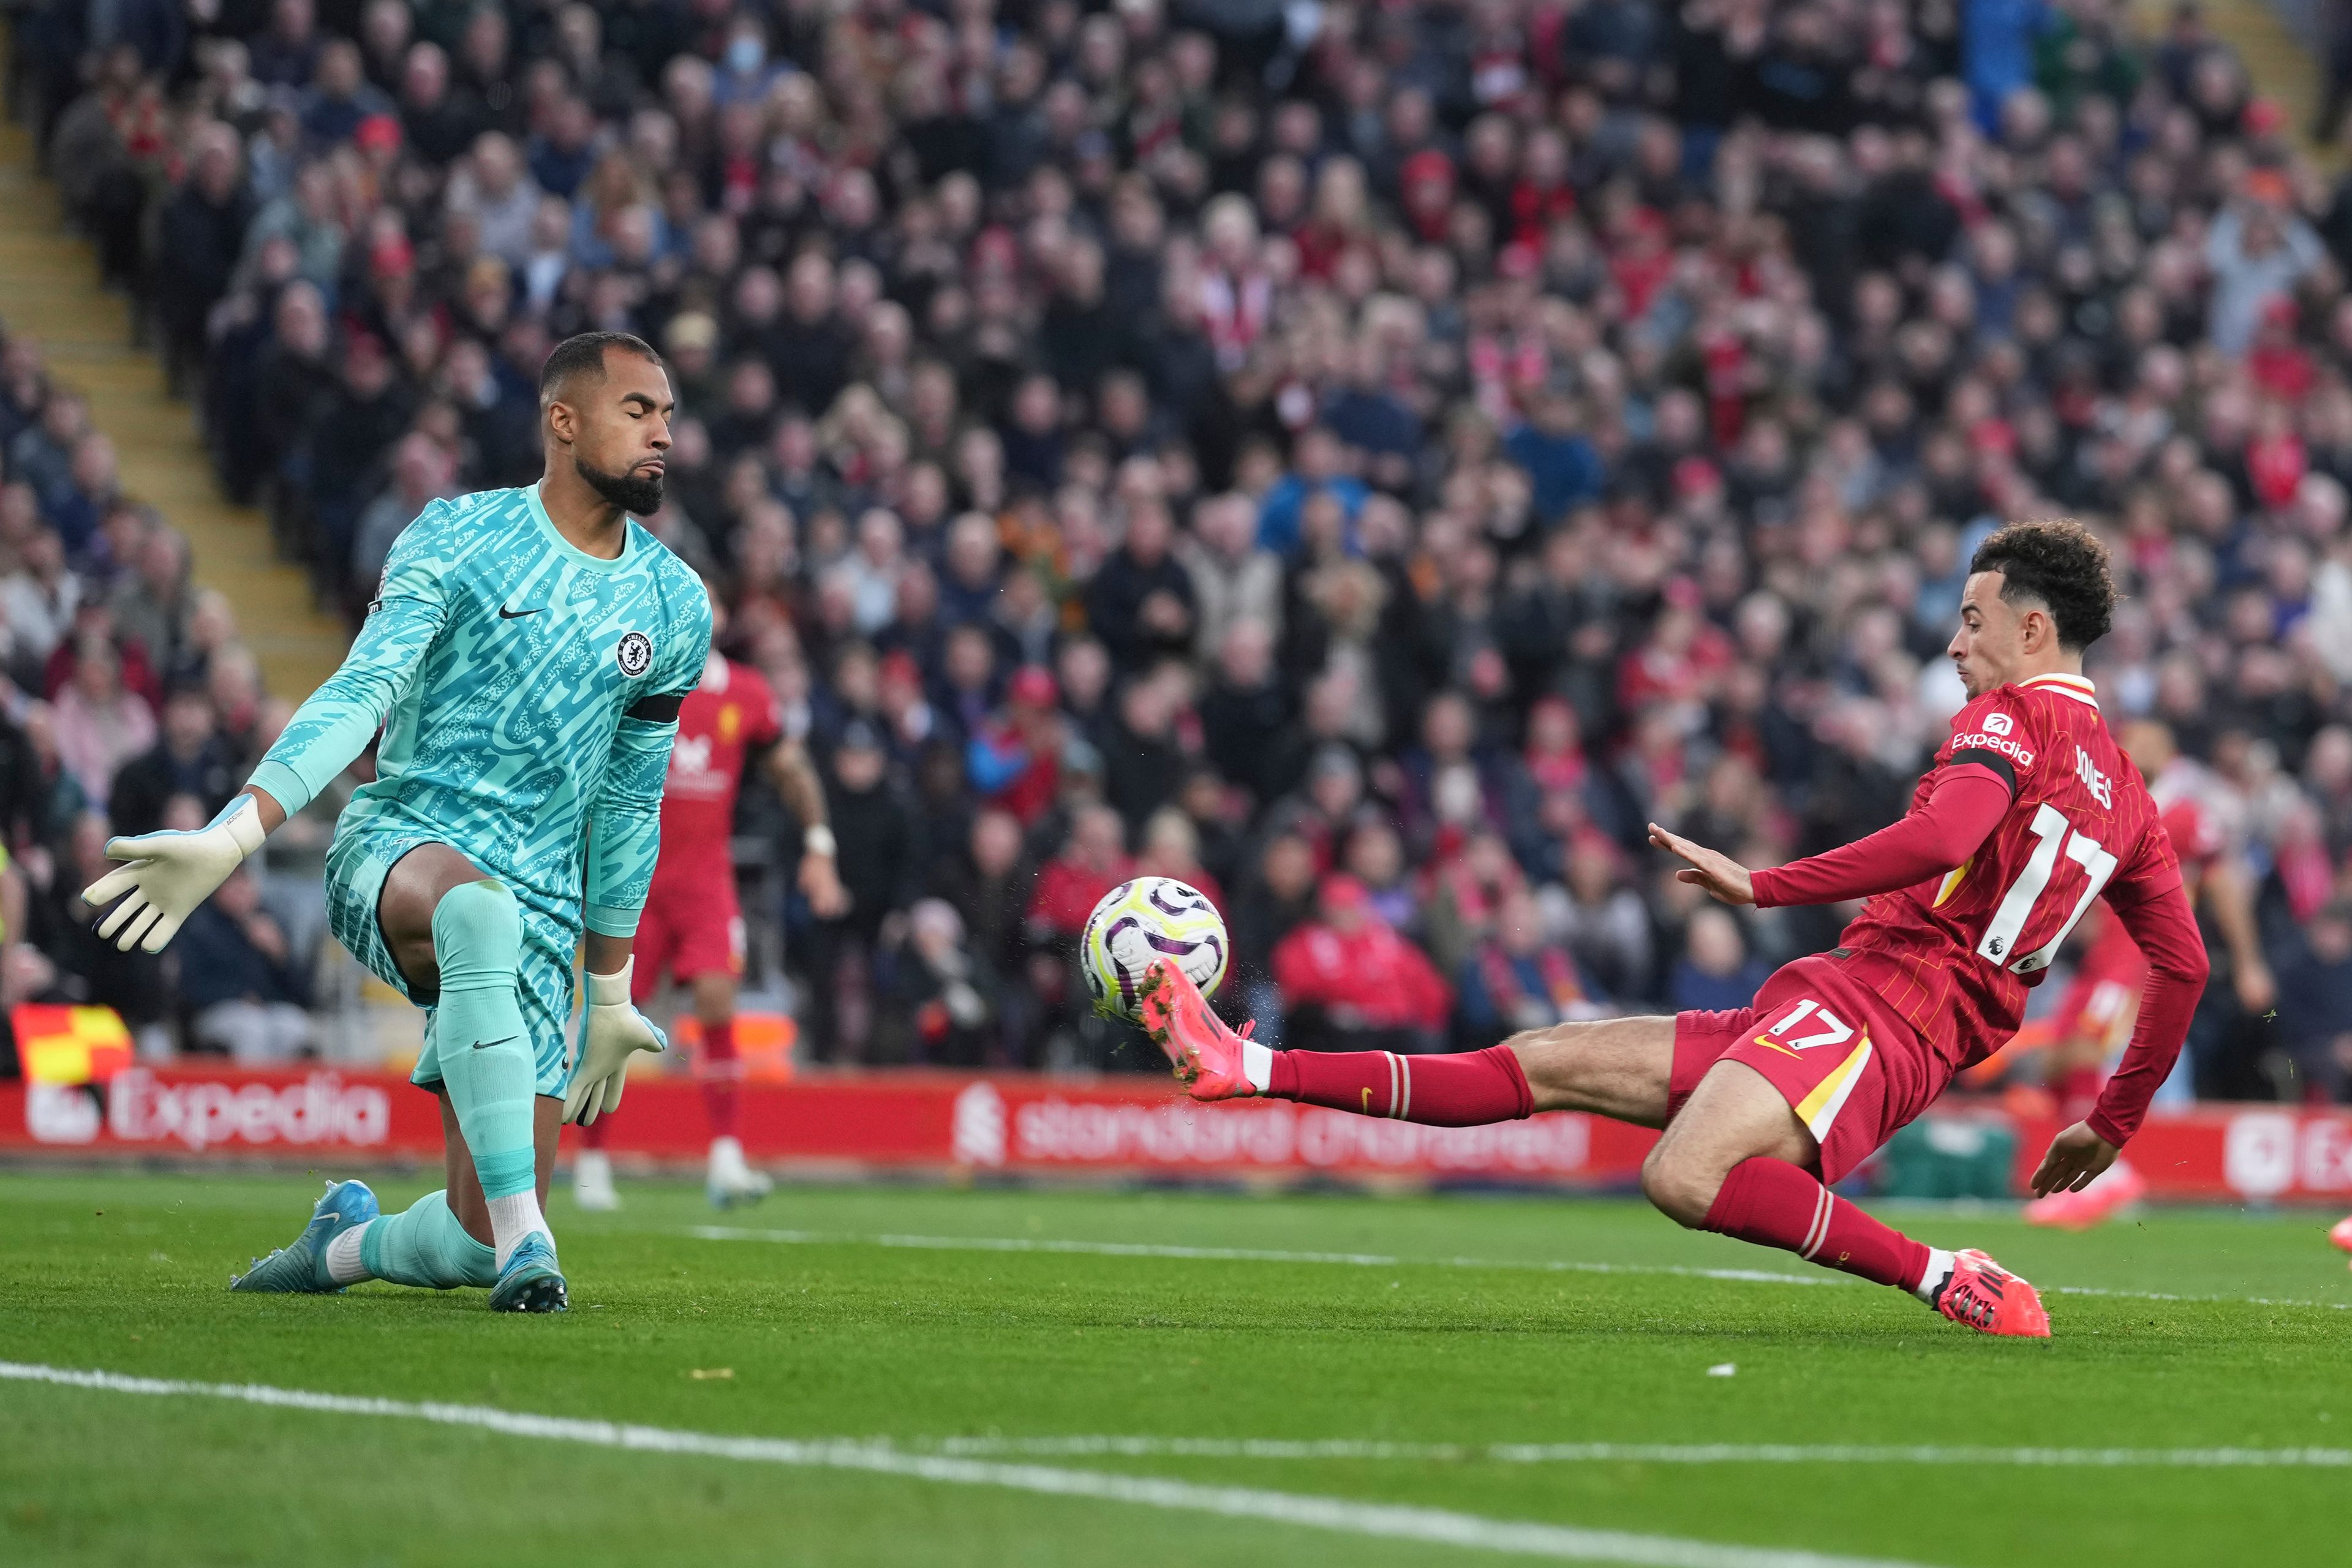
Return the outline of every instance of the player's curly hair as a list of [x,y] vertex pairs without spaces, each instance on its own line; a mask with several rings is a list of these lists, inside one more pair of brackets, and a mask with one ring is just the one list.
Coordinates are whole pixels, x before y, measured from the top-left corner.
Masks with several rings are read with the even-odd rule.
[[2078,653],[2110,631],[2117,595],[2110,568],[2110,552],[2105,542],[2078,521],[2068,517],[2012,521],[1998,530],[1977,549],[1969,565],[1970,574],[1996,571],[2003,574],[2002,600],[2015,606],[2027,600],[2038,602],[2053,617],[2061,647]]

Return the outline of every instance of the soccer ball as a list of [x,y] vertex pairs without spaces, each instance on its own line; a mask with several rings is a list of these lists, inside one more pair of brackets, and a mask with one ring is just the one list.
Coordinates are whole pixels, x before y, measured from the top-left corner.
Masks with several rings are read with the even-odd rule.
[[1178,879],[1144,876],[1118,885],[1097,903],[1084,927],[1080,943],[1081,970],[1097,1014],[1134,1023],[1146,970],[1154,960],[1165,958],[1177,963],[1205,996],[1214,994],[1227,969],[1230,942],[1225,924],[1213,903],[1199,890]]

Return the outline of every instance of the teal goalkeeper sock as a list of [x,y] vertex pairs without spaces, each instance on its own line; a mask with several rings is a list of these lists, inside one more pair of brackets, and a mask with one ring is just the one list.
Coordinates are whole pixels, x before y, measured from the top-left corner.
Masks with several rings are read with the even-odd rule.
[[498,1276],[494,1249],[467,1234],[448,1206],[446,1194],[435,1191],[398,1215],[382,1217],[362,1227],[359,1256],[368,1276],[401,1284],[438,1289],[494,1286]]
[[443,895],[431,923],[440,982],[436,1025],[436,1059],[486,1198],[495,1200],[534,1190],[533,1097],[536,1075],[534,1053],[518,1001],[520,915],[513,892],[499,880],[486,879],[458,886]]

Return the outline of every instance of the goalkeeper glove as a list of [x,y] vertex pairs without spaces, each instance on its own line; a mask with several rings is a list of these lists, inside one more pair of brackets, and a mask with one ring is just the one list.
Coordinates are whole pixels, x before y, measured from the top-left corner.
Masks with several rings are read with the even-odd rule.
[[598,1115],[616,1110],[622,1096],[629,1057],[636,1051],[660,1052],[667,1048],[667,1037],[635,1008],[630,998],[634,956],[616,973],[587,974],[588,1004],[583,1012],[580,1041],[566,1097],[563,1121],[591,1125]]
[[167,830],[110,840],[104,847],[107,857],[126,862],[83,889],[82,898],[93,909],[121,899],[98,926],[98,935],[127,952],[136,944],[151,954],[162,951],[194,908],[219,887],[245,858],[261,847],[265,836],[257,802],[251,794],[239,794],[204,828],[192,831]]

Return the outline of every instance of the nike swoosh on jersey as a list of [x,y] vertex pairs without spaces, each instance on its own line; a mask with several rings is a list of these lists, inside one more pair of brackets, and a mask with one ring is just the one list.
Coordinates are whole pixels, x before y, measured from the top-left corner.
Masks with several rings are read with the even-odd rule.
[[488,1042],[475,1042],[470,1048],[478,1050],[504,1044],[519,1038],[519,1036],[512,1036]]
[[511,610],[501,605],[499,612],[499,617],[503,619],[520,618],[540,613],[547,607],[541,606],[527,610]]

